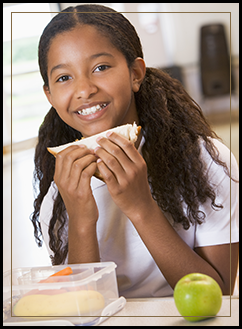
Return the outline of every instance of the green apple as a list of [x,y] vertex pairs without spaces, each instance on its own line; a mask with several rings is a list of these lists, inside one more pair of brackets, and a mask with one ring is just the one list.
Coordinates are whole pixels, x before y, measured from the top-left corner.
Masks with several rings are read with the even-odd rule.
[[222,301],[222,292],[219,285],[214,279],[207,275],[199,273],[191,273],[181,278],[177,283],[174,289],[174,298],[175,304],[179,312],[186,320],[191,321],[198,321],[203,320],[210,317],[216,316],[221,307]]

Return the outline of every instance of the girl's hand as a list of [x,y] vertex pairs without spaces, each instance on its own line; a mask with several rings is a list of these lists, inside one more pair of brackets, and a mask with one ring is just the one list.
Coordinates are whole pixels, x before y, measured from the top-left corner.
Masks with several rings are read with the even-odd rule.
[[107,185],[109,191],[114,201],[130,220],[133,221],[141,215],[152,206],[154,201],[151,194],[147,176],[147,167],[143,158],[131,142],[119,135],[113,132],[114,133],[107,133],[107,138],[101,138],[96,140],[101,147],[96,148],[94,151],[99,158],[97,161],[97,166]]
[[69,217],[69,227],[75,228],[78,231],[94,226],[98,218],[98,211],[96,203],[94,199],[90,185],[90,181],[97,167],[97,157],[95,156],[93,151],[87,149],[87,147],[83,145],[81,146],[73,145],[58,153],[56,157],[54,180],[64,201]]

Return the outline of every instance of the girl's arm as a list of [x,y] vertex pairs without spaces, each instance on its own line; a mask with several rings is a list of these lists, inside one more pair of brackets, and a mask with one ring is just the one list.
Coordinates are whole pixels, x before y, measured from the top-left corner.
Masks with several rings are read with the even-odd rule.
[[98,209],[91,190],[90,183],[91,178],[96,170],[97,166],[96,162],[97,160],[96,156],[84,146],[76,146],[72,145],[56,155],[56,162],[54,180],[62,197],[69,217],[68,238],[68,263],[79,263],[98,262],[100,261],[98,244],[96,234],[96,223],[98,219]]
[[[155,203],[146,213],[141,214],[132,221],[146,246],[150,252],[169,284],[174,289],[175,285],[180,278],[189,273],[197,272],[206,274],[214,278],[220,286],[224,295],[232,294],[235,280],[238,261],[238,243],[228,244],[200,247],[193,250],[185,243],[172,227],[158,207]],[[230,255],[231,257],[231,279],[230,276]]]
[[99,249],[96,233],[96,225],[92,226],[94,227],[87,228],[80,231],[77,231],[75,227],[69,227],[68,238],[68,263],[70,264],[100,262]]
[[[199,272],[206,274],[214,278],[219,284],[224,294],[230,294],[230,244],[220,245],[208,247],[197,248],[193,250],[188,246],[172,227],[152,197],[147,177],[147,170],[145,162],[142,157],[131,143],[114,133],[107,138],[103,138],[98,141],[101,147],[94,151],[101,158],[98,161],[98,167],[106,182],[110,193],[114,201],[132,222],[144,243],[169,284],[173,288],[179,279],[188,273]],[[238,244],[231,244],[231,275],[232,289],[234,282],[237,268],[238,250]]]

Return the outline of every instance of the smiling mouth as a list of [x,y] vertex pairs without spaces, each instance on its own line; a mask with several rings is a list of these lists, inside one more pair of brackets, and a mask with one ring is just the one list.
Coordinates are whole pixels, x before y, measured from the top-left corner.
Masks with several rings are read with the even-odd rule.
[[84,116],[96,113],[103,109],[109,104],[106,103],[102,103],[104,104],[99,104],[95,106],[89,107],[91,108],[86,108],[79,111],[77,111],[77,113]]

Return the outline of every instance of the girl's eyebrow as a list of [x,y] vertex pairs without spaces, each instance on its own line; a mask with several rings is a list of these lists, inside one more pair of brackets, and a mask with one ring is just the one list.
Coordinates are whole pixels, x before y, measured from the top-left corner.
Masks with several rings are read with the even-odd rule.
[[100,53],[99,53],[91,55],[90,58],[93,59],[98,57],[105,56],[114,57],[112,54],[104,52]]
[[69,66],[66,64],[59,64],[55,66],[51,69],[50,73],[50,77],[52,75],[53,71],[54,71],[61,68],[66,68]]
[[[104,52],[100,53],[99,53],[91,55],[90,58],[93,59],[103,56],[106,56],[114,58],[114,56],[112,54]],[[68,64],[59,64],[55,66],[51,69],[50,73],[50,77],[52,74],[54,70],[55,72],[55,70],[68,67]]]

